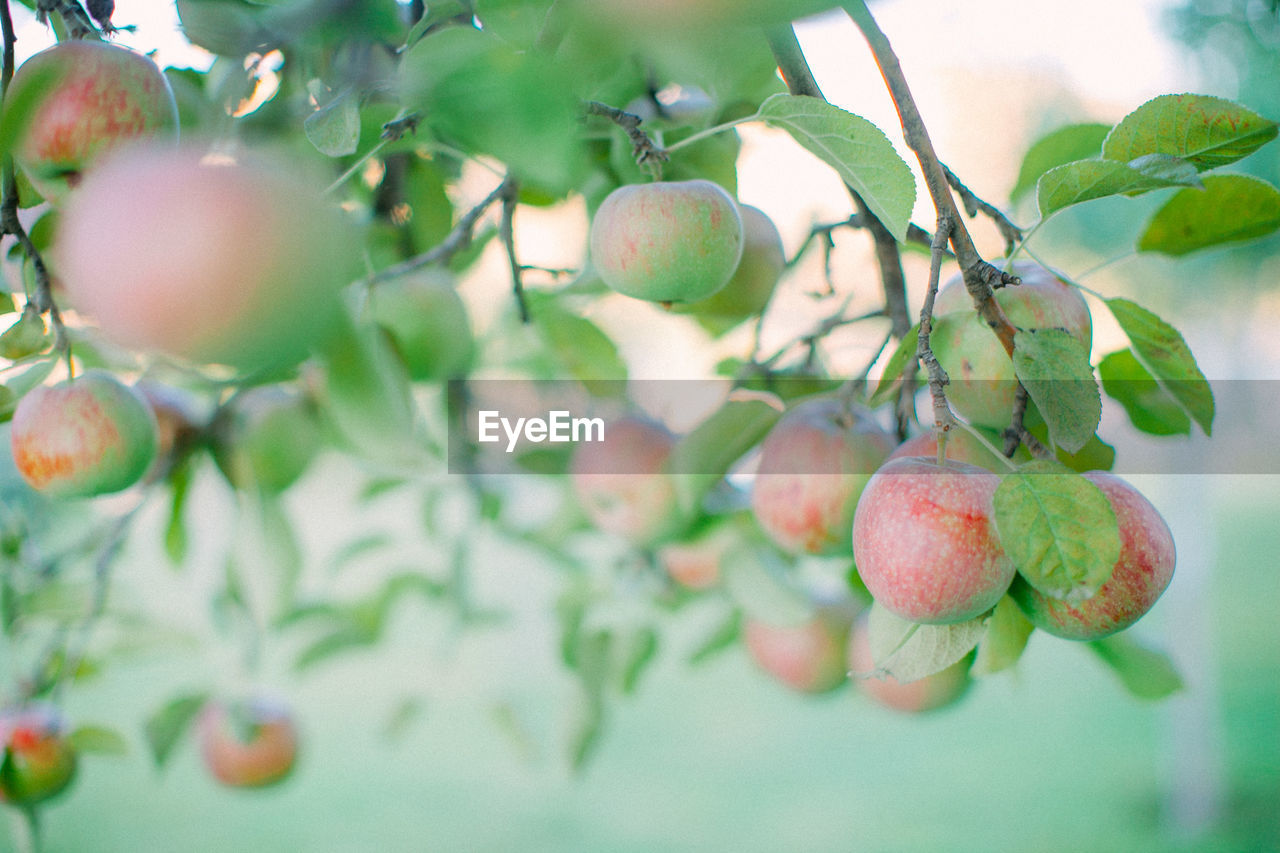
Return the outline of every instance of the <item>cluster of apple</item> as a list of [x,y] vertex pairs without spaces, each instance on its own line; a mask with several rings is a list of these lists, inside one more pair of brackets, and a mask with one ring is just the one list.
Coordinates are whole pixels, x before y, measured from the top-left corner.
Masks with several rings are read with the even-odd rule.
[[[347,283],[353,244],[341,217],[303,180],[278,164],[210,152],[177,142],[177,110],[169,84],[153,62],[132,50],[100,42],[72,41],[34,55],[15,74],[8,96],[16,124],[15,158],[32,185],[60,213],[49,264],[59,305],[91,318],[104,337],[125,346],[201,363],[219,363],[250,371],[296,359],[334,324],[339,288]],[[107,370],[91,369],[53,385],[36,386],[21,397],[12,415],[11,446],[16,469],[30,487],[55,498],[80,498],[108,494],[156,479],[195,442],[206,442],[228,480],[237,487],[280,492],[300,476],[321,440],[310,401],[278,385],[245,389],[211,416],[185,391],[145,380],[129,387]],[[274,702],[203,702],[196,726],[207,770],[221,783],[242,788],[268,785],[287,777],[294,763],[298,740],[290,712]],[[60,711],[37,701],[0,714],[0,800],[26,807],[59,794],[75,776],[76,752]],[[419,287],[393,282],[377,307],[392,316],[406,299],[438,307],[430,316],[447,322],[451,306],[434,283]],[[436,370],[439,354],[407,352],[406,363],[427,359]],[[35,353],[6,352],[11,359]]]
[[[1034,626],[1059,637],[1087,641],[1109,636],[1133,624],[1152,607],[1172,578],[1175,550],[1169,528],[1149,501],[1125,481],[1102,470],[1082,475],[1105,495],[1118,523],[1121,551],[1108,580],[1090,595],[1055,595],[1027,582],[1006,554],[995,525],[994,495],[1011,463],[968,432],[952,432],[942,461],[932,432],[900,444],[866,412],[845,399],[821,398],[802,400],[783,415],[760,445],[749,507],[758,527],[778,550],[793,555],[852,555],[859,578],[879,606],[911,624],[950,625],[984,617],[1008,594]],[[621,188],[604,200],[591,226],[592,259],[605,284],[625,295],[695,308],[714,293],[732,300],[744,234],[734,201],[712,183],[693,181]],[[644,546],[659,546],[659,557],[675,580],[697,590],[713,586],[733,549],[723,534],[703,535],[695,542],[670,542],[684,531],[670,463],[677,438],[658,424],[635,418],[615,424],[602,443],[581,447],[572,465],[575,492],[596,526]],[[951,380],[946,393],[954,410],[974,427],[1007,427],[1018,387],[1013,362],[975,311],[958,275],[938,291],[931,347]],[[851,631],[852,616],[823,608],[802,627],[748,623],[746,646],[763,667],[799,690],[822,690],[837,686],[848,672],[873,672],[865,626]],[[1020,330],[1064,329],[1088,351],[1092,332],[1088,306],[1075,288],[1038,264],[1019,262],[1012,268],[1023,284],[996,290],[996,298],[1011,323]],[[898,705],[924,707],[959,696],[967,682],[967,659],[914,685],[869,686],[870,691],[912,689],[932,698]]]
[[[242,701],[207,700],[198,707],[197,732],[203,764],[217,781],[230,787],[245,788],[269,786],[286,778],[294,767],[299,742],[292,716],[286,707],[259,697]],[[0,766],[0,802],[27,809],[59,795],[69,787],[75,776],[78,762],[75,739],[61,710],[47,703],[37,702],[0,711],[0,748],[4,753]]]

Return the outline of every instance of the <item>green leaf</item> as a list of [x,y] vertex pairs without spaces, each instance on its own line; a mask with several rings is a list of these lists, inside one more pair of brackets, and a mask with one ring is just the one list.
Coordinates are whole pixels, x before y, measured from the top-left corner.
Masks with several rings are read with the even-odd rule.
[[58,361],[56,353],[40,357],[24,370],[9,374],[6,382],[2,387],[6,393],[0,395],[0,422],[10,420],[19,401],[26,393],[44,382],[52,372]]
[[191,466],[187,461],[174,468],[170,475],[171,493],[170,509],[164,533],[164,546],[166,554],[172,565],[178,567],[186,557],[188,541],[185,524],[184,511],[191,484]]
[[128,748],[125,738],[115,730],[99,726],[86,725],[78,727],[70,733],[68,739],[73,749],[80,754],[91,754],[119,756],[127,754]]
[[1130,341],[1135,355],[1142,364],[1203,430],[1206,435],[1210,435],[1215,412],[1215,406],[1212,389],[1197,364],[1183,336],[1174,328],[1153,313],[1129,300],[1117,297],[1104,300]]
[[1204,191],[1188,189],[1179,192],[1157,211],[1138,240],[1137,250],[1159,252],[1173,256],[1181,256],[1201,249],[1250,240],[1269,235],[1280,229],[1280,191],[1265,181],[1247,175],[1212,175],[1204,177]]
[[1010,193],[1010,199],[1016,201],[1034,188],[1040,176],[1050,169],[1074,161],[1099,156],[1103,141],[1112,126],[1098,123],[1083,123],[1062,127],[1048,133],[1031,145],[1023,159],[1016,182]]
[[914,204],[916,192],[915,181],[911,171],[882,131],[870,122],[814,97],[777,94],[765,100],[756,116],[769,124],[785,130],[800,144],[832,167],[866,202],[872,212],[900,242],[904,242]]
[[566,374],[582,382],[594,393],[610,396],[622,390],[621,381],[627,378],[627,369],[612,339],[593,322],[568,310],[555,298],[538,294],[528,302],[534,324],[541,333],[551,352]]
[[305,647],[298,655],[293,664],[294,669],[299,672],[305,671],[335,656],[358,649],[370,647],[378,640],[378,632],[356,619],[352,619],[347,623],[325,633]]
[[1059,461],[1072,470],[1079,472],[1095,470],[1110,470],[1114,467],[1116,455],[1115,448],[1105,442],[1095,434],[1089,440],[1082,449],[1074,453],[1069,453],[1064,449],[1059,447],[1056,454]]
[[668,467],[675,476],[675,485],[680,508],[687,513],[694,512],[700,505],[707,492],[731,469],[733,465],[760,442],[782,414],[783,406],[776,396],[760,392],[734,391],[723,406],[678,441]]
[[254,50],[268,48],[277,38],[265,24],[264,7],[239,0],[177,0],[176,7],[183,34],[191,43],[216,54],[236,58],[242,57]]
[[1184,685],[1180,675],[1167,654],[1145,647],[1123,632],[1103,639],[1090,641],[1089,646],[1116,674],[1124,685],[1134,696],[1145,699],[1158,699],[1166,697],[1182,689]]
[[569,68],[555,62],[543,51],[520,51],[489,33],[455,25],[435,32],[403,55],[400,67],[404,106],[420,112],[430,132],[473,154],[488,154],[503,162],[517,178],[558,195],[574,187],[588,165],[579,133],[567,132],[580,121],[580,106],[573,94],[578,88]]
[[157,767],[163,767],[167,762],[173,750],[190,727],[197,715],[208,699],[208,693],[201,692],[182,696],[172,699],[149,717],[145,723],[144,734]]
[[1079,451],[1095,433],[1102,417],[1101,397],[1091,367],[1087,348],[1066,330],[1053,328],[1016,331],[1014,342],[1013,362],[1015,373],[1047,424],[1052,442],[1072,452]]
[[970,671],[976,675],[993,674],[1009,668],[1016,664],[1023,652],[1034,627],[1011,597],[1007,595],[1000,599],[987,623],[985,632],[980,642],[974,663]]
[[569,761],[571,769],[577,772],[582,771],[599,746],[604,729],[605,717],[603,703],[590,697],[584,697],[580,705],[579,713],[570,735],[569,746]]
[[1102,155],[1111,160],[1128,161],[1151,154],[1171,155],[1192,163],[1198,171],[1203,171],[1234,162],[1248,155],[1277,135],[1277,124],[1231,101],[1211,96],[1188,94],[1159,96],[1134,110],[1112,129],[1103,144]]
[[357,99],[350,89],[345,89],[337,94],[333,99],[307,116],[303,123],[304,132],[307,138],[318,151],[330,157],[341,157],[356,153],[360,138],[361,124]]
[[918,348],[919,325],[912,327],[900,342],[886,363],[880,379],[868,402],[868,407],[875,408],[889,401],[897,392],[909,359],[915,355]]
[[1042,175],[1037,184],[1038,205],[1041,216],[1046,218],[1057,211],[1075,204],[1119,194],[1137,194],[1160,188],[1183,185],[1199,185],[1199,179],[1193,175],[1175,171],[1170,175],[1158,170],[1148,173],[1130,163],[1099,159],[1087,159],[1072,162],[1051,169]]
[[687,658],[690,665],[697,665],[711,659],[719,653],[735,646],[741,634],[742,622],[742,612],[735,607],[731,610],[726,618],[715,626],[694,648]]
[[626,637],[622,655],[621,676],[621,691],[626,694],[634,693],[641,676],[655,658],[658,648],[658,634],[652,627],[643,626]]
[[915,681],[944,670],[963,659],[981,640],[985,631],[986,616],[958,623],[946,625],[921,625],[902,619],[875,602],[868,613],[868,641],[876,668],[873,673],[855,673],[859,676],[892,677],[903,683]]
[[1050,597],[1079,601],[1094,594],[1109,578],[1120,555],[1121,545],[1117,519],[1108,498],[1093,483],[1055,461],[1033,461],[1004,477],[994,496],[994,521],[1003,549],[1025,579],[1034,587]]
[[1156,435],[1190,434],[1191,419],[1180,405],[1158,384],[1153,376],[1145,369],[1131,350],[1127,349],[1107,354],[1098,365],[1104,391],[1123,406],[1135,427],[1144,432]]

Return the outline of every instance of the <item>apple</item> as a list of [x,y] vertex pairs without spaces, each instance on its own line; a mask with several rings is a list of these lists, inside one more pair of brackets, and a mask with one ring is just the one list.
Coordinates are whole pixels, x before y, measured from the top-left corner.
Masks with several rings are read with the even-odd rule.
[[340,308],[339,290],[355,277],[353,266],[360,256],[341,213],[284,164],[222,156],[206,156],[199,149],[134,146],[99,163],[68,200],[54,238],[53,257],[56,272],[71,306],[95,319],[104,336],[125,347],[157,351],[196,362],[223,363],[248,371],[298,360],[333,328]]
[[102,41],[64,41],[29,58],[15,73],[4,101],[16,110],[19,123],[13,151],[16,160],[38,191],[49,201],[60,202],[94,163],[109,151],[125,143],[146,138],[175,142],[178,130],[178,113],[174,96],[166,78],[153,61],[140,53]]
[[603,441],[582,443],[577,447],[570,464],[570,480],[578,501],[597,528],[624,538],[636,545],[650,544],[674,532],[680,520],[674,483],[666,468],[677,439],[661,425],[644,419],[627,417],[606,424]]
[[808,620],[797,625],[773,625],[751,617],[745,621],[743,637],[749,655],[758,666],[781,683],[797,691],[808,693],[828,692],[842,685],[847,679],[849,668],[846,661],[846,642],[853,614],[851,609],[833,604],[818,605],[816,613]]
[[451,275],[444,270],[429,270],[374,285],[369,295],[368,306],[371,318],[388,332],[395,347],[404,361],[412,379],[420,381],[439,381],[462,377],[469,371],[474,355],[474,344],[466,309],[456,290]]
[[958,461],[939,466],[935,458],[903,457],[886,462],[865,485],[853,522],[853,550],[857,571],[874,599],[899,617],[921,624],[948,624],[973,619],[993,607],[1010,586],[1016,570],[1001,548],[993,521],[993,497],[1001,479],[987,470]]
[[684,303],[702,300],[724,287],[734,274],[742,257],[744,238],[742,219],[735,201],[719,186],[705,179],[621,186],[609,194],[598,208],[591,224],[589,240],[592,263],[607,286],[623,295],[663,303]]
[[28,807],[56,796],[67,788],[74,777],[77,763],[75,752],[67,736],[65,721],[59,710],[47,704],[35,704],[3,710],[0,714],[0,739],[4,750],[3,761],[0,765],[0,800],[12,805]]
[[196,724],[202,756],[206,767],[221,784],[233,787],[263,787],[275,784],[287,777],[294,767],[298,749],[298,738],[292,715],[284,705],[272,699],[259,696],[247,700],[231,702],[213,699],[203,707]]
[[220,414],[214,426],[213,454],[217,465],[232,486],[239,489],[257,488],[272,494],[284,491],[302,475],[319,450],[322,436],[318,415],[311,402],[295,390],[279,385],[254,387],[239,394]]
[[656,551],[657,561],[674,581],[689,589],[702,590],[715,586],[720,580],[722,563],[729,552],[740,540],[730,524],[721,523],[685,541],[666,543]]
[[858,499],[869,478],[889,454],[894,444],[893,438],[864,413],[833,398],[819,398],[802,401],[784,415],[765,438],[751,495],[751,509],[760,527],[779,547],[794,553],[823,554],[849,553],[849,533]]
[[86,497],[121,491],[139,481],[151,465],[157,450],[157,424],[151,409],[141,395],[104,371],[95,369],[52,386],[37,387],[21,398],[14,413],[11,434],[12,453],[19,473],[32,488],[54,497]]
[[1103,491],[1115,511],[1121,535],[1121,553],[1109,579],[1087,600],[1072,602],[1048,597],[1020,578],[1016,578],[1010,593],[1033,624],[1051,634],[1072,640],[1093,640],[1108,636],[1130,626],[1150,610],[1171,581],[1175,563],[1175,547],[1171,532],[1156,508],[1133,486],[1114,474],[1092,470],[1082,475]]
[[[1015,399],[1016,377],[1012,361],[993,332],[975,311],[961,276],[957,274],[940,289],[935,302],[935,322],[930,340],[935,356],[952,381],[947,387],[947,397],[954,410],[972,424],[998,429],[1008,426]],[[1087,305],[1077,289],[1046,268],[1032,262],[1015,262],[1013,272],[1022,278],[1022,284],[995,289],[995,298],[1011,323],[1021,330],[1057,328],[1064,329],[1075,337],[1088,352],[1092,338],[1091,319]]]
[[971,683],[969,672],[972,656],[968,656],[944,670],[911,682],[903,683],[890,675],[875,675],[876,665],[871,651],[866,618],[859,618],[850,634],[847,653],[849,667],[859,689],[877,704],[896,711],[911,713],[925,712],[951,705],[964,695]]
[[700,318],[738,321],[758,314],[765,309],[786,266],[785,252],[779,232],[771,219],[761,209],[748,205],[739,205],[744,234],[742,258],[729,283],[708,298],[678,307],[679,312],[693,314]]

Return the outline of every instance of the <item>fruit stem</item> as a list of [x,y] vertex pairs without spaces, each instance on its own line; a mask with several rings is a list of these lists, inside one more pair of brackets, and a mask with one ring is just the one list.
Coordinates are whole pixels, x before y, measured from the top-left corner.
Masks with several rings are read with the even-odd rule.
[[[15,165],[11,154],[7,150],[0,161],[0,234],[13,235],[32,264],[36,285],[35,292],[28,297],[41,314],[48,313],[54,338],[54,350],[65,358],[69,371],[73,372],[70,343],[60,312],[52,297],[51,279],[43,259],[18,217],[19,199]],[[3,37],[3,63],[0,69],[0,99],[6,94],[14,73],[15,58],[14,51],[16,37],[8,0],[0,0],[0,31]]]
[[13,840],[19,853],[39,853],[42,849],[40,822],[37,807],[33,805],[26,805],[14,810],[11,823]]

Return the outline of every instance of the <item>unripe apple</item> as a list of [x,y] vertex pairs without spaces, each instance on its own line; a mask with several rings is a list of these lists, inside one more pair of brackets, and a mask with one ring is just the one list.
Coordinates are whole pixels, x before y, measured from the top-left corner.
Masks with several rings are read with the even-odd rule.
[[1171,581],[1175,564],[1175,546],[1168,526],[1153,505],[1129,483],[1110,473],[1092,471],[1082,474],[1107,496],[1116,515],[1121,537],[1121,553],[1109,579],[1087,600],[1072,602],[1048,597],[1018,577],[1009,592],[1035,626],[1059,637],[1076,640],[1093,640],[1108,636],[1130,626],[1150,610]]
[[819,603],[812,618],[797,625],[773,625],[751,617],[745,621],[743,638],[752,660],[763,670],[788,687],[804,693],[821,693],[836,689],[847,680],[849,669],[846,659],[846,643],[855,610],[846,602]]
[[859,575],[876,601],[899,617],[922,624],[948,624],[975,618],[995,605],[1014,579],[1015,567],[1002,550],[993,522],[993,497],[1001,479],[983,468],[955,461],[940,467],[934,458],[904,457],[889,461],[871,478],[862,494],[853,523],[853,552]]
[[12,418],[11,444],[16,467],[26,482],[39,492],[58,497],[86,497],[120,491],[136,483],[146,473],[157,453],[157,428],[154,415],[142,396],[109,374],[95,369],[53,386],[43,386],[32,390],[20,400]]
[[198,362],[219,362],[246,370],[298,360],[333,327],[340,306],[339,289],[353,278],[353,264],[359,256],[343,217],[310,186],[281,164],[205,156],[198,150],[135,146],[100,162],[68,200],[54,239],[56,270],[71,305],[94,319],[105,336],[126,347],[158,351]]
[[622,537],[635,544],[650,544],[673,532],[679,521],[675,486],[667,466],[676,441],[674,436],[660,424],[637,418],[622,418],[606,425],[603,441],[583,443],[578,446],[570,465],[570,479],[578,500],[590,519],[599,529]]
[[279,782],[288,776],[295,764],[298,748],[298,738],[292,715],[284,705],[260,696],[248,700],[233,702],[211,700],[202,710],[197,722],[197,732],[205,766],[220,783],[233,787],[265,787]]
[[969,667],[973,659],[969,656],[941,671],[911,682],[903,683],[890,675],[880,676],[875,674],[876,666],[870,647],[866,617],[859,619],[850,634],[848,648],[848,663],[858,688],[876,703],[892,710],[910,713],[926,712],[953,704],[965,693],[970,685]]
[[144,138],[177,141],[178,117],[175,99],[165,76],[150,58],[126,48],[100,41],[76,40],[60,43],[29,58],[14,75],[5,99],[6,105],[17,109],[18,130],[14,150],[15,159],[39,192],[49,201],[59,202],[101,156],[125,143]]
[[612,191],[599,206],[590,228],[590,254],[599,275],[611,289],[628,296],[663,303],[688,303],[707,298],[727,284],[737,268],[743,252],[743,223],[736,203],[720,186],[705,180],[627,185]]
[[[962,277],[959,273],[940,289],[935,304],[935,323],[930,340],[935,356],[952,381],[947,387],[947,398],[956,412],[973,424],[999,429],[1008,425],[1015,399],[1016,377],[1012,361],[993,332],[974,310]],[[1042,266],[1031,262],[1016,262],[1012,270],[1022,278],[1022,284],[995,289],[995,298],[1012,325],[1021,330],[1057,328],[1066,330],[1088,350],[1092,341],[1091,322],[1088,307],[1078,290]]]
[[708,298],[679,307],[677,311],[720,320],[740,320],[759,314],[767,305],[786,266],[785,253],[780,234],[771,219],[762,211],[750,205],[739,205],[744,237],[742,258],[733,276],[725,286]]
[[260,386],[243,391],[220,415],[214,427],[214,459],[230,484],[239,489],[261,489],[268,493],[279,493],[291,486],[304,472],[319,450],[321,443],[321,430],[317,414],[311,402],[295,391],[284,386]]
[[76,773],[76,754],[67,737],[65,721],[59,709],[45,704],[37,704],[16,708],[9,708],[0,713],[0,741],[3,745],[3,762],[0,766],[0,800],[15,806],[31,806],[56,796],[67,788]]
[[474,354],[474,344],[466,309],[449,274],[440,270],[429,270],[375,285],[371,290],[368,303],[370,316],[388,332],[412,379],[420,381],[441,381],[464,376],[470,369]]
[[892,437],[865,414],[831,397],[806,400],[787,412],[772,428],[762,445],[758,470],[752,487],[751,509],[762,530],[785,551],[813,554],[848,553],[851,524],[860,495],[869,478],[888,455],[894,444]]

